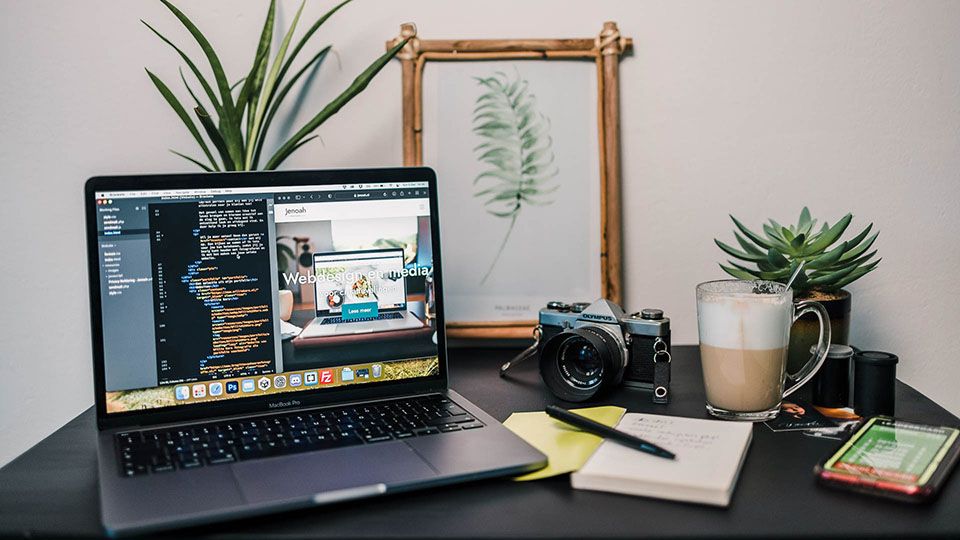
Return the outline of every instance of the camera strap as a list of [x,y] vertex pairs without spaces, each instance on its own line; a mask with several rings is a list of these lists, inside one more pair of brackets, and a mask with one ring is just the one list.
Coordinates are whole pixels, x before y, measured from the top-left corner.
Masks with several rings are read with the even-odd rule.
[[504,377],[510,368],[532,357],[536,356],[542,335],[542,329],[540,325],[537,325],[533,330],[534,343],[529,347],[501,366],[499,373],[500,377]]
[[654,382],[653,403],[660,404],[666,404],[669,400],[669,390],[672,358],[665,341],[658,337],[654,343]]

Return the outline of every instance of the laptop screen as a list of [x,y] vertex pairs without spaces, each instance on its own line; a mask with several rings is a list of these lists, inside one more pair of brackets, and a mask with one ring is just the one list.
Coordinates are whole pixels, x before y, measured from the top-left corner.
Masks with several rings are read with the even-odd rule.
[[[350,385],[379,385],[440,376],[434,321],[425,304],[433,264],[429,193],[427,182],[387,183],[109,191],[95,193],[106,409],[111,414],[282,394],[320,392]],[[389,311],[403,311],[403,328],[373,326],[365,333],[330,333],[307,338],[303,329],[322,322],[323,316],[338,315],[344,319],[372,318]]]
[[317,278],[316,287],[316,311],[318,316],[342,315],[341,320],[352,320],[377,317],[379,313],[406,309],[404,249],[396,248],[314,254],[314,273]]

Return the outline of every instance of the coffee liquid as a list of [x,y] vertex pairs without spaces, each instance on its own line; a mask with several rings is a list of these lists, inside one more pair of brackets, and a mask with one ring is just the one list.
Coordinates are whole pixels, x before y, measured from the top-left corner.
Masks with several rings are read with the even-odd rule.
[[707,402],[715,407],[734,412],[751,412],[767,410],[778,406],[781,400],[784,369],[786,362],[787,348],[767,349],[733,349],[701,344],[700,348]]

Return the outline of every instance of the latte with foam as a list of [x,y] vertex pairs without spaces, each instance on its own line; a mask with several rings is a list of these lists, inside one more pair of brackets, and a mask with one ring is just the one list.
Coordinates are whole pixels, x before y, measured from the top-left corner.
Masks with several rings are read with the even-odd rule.
[[[811,379],[825,360],[831,334],[828,313],[820,303],[805,301],[794,304],[792,290],[780,283],[765,281],[725,280],[702,283],[697,286],[697,308],[701,356],[708,413],[724,419],[758,421],[776,417],[782,398],[794,392]],[[815,355],[795,374],[790,374],[789,378],[796,381],[790,388],[784,389],[786,363],[790,332],[793,321],[805,313],[812,313],[819,319],[820,333]]]
[[781,400],[792,313],[791,298],[783,295],[750,295],[742,297],[704,294],[701,298],[698,308],[701,354],[707,400],[713,407],[735,412],[747,412],[762,411],[778,407]]

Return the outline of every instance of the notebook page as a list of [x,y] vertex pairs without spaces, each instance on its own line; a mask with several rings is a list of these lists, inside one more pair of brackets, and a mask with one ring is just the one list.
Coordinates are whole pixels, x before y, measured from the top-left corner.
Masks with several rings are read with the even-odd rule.
[[752,433],[752,424],[635,413],[625,414],[617,428],[662,447],[676,454],[676,460],[669,460],[638,451],[610,441],[605,441],[581,470],[579,474],[634,480],[640,483],[728,491],[734,482]]

